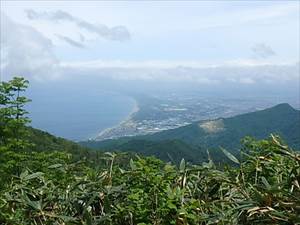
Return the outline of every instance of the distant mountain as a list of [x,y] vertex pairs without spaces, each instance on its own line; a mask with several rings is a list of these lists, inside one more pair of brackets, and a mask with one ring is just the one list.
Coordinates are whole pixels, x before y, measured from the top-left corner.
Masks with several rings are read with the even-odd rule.
[[240,147],[239,140],[246,136],[251,136],[259,139],[266,138],[271,133],[278,134],[292,146],[295,147],[300,147],[300,111],[293,108],[288,104],[284,103],[264,110],[244,114],[228,118],[221,118],[213,120],[201,121],[182,127],[157,133],[145,138],[152,140],[157,140],[178,139],[186,142],[192,145],[196,145],[208,148],[213,148],[221,146],[232,149]]
[[82,145],[98,149],[130,151],[138,152],[148,155],[154,155],[163,159],[172,158],[176,161],[183,157],[187,159],[190,158],[195,162],[202,161],[206,154],[208,148],[217,159],[220,145],[235,154],[240,147],[240,140],[246,136],[250,136],[259,139],[267,138],[271,133],[280,135],[292,148],[300,149],[300,111],[293,108],[288,103],[283,103],[267,109],[240,115],[229,118],[221,118],[210,120],[199,121],[186,126],[160,132],[154,134],[127,138],[122,138],[114,140],[81,142]]

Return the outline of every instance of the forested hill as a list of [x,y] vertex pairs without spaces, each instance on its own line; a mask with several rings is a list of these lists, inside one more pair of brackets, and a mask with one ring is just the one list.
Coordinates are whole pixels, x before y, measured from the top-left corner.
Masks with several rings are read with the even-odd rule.
[[[271,133],[280,135],[291,147],[299,149],[300,145],[300,111],[293,108],[288,103],[283,103],[267,109],[240,115],[229,118],[220,118],[213,120],[208,120],[196,122],[189,125],[174,129],[164,131],[149,135],[96,142],[95,141],[83,142],[82,145],[98,149],[103,149],[130,151],[136,151],[148,155],[154,155],[164,159],[169,156],[174,157],[178,160],[183,157],[188,158],[192,158],[196,161],[200,161],[206,153],[207,149],[211,149],[213,155],[218,158],[219,147],[221,146],[236,154],[241,145],[240,140],[246,136],[250,136],[258,139],[267,138]],[[178,144],[181,156],[177,158],[178,153],[175,155],[173,150]]]
[[57,137],[45,131],[44,131],[30,127],[27,127],[28,133],[28,141],[29,139],[32,144],[33,142],[33,146],[30,146],[29,149],[33,151],[57,151],[78,152],[85,152],[89,150],[89,148],[80,145],[74,142],[67,140],[63,138]]
[[259,139],[266,138],[271,133],[278,134],[293,147],[300,147],[300,111],[293,108],[288,104],[284,103],[267,109],[240,115],[229,118],[221,118],[213,120],[197,122],[187,126],[154,134],[147,137],[145,137],[154,140],[178,139],[193,145],[198,145],[207,148],[212,148],[222,146],[231,149],[236,149],[240,147],[240,139],[246,136],[251,136]]

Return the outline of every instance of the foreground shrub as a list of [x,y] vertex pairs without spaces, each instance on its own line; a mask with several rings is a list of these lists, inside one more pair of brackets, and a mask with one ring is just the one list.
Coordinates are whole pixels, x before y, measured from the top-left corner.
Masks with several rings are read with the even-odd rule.
[[[228,165],[221,169],[217,168],[211,160],[201,165],[191,165],[182,160],[179,166],[166,163],[152,157],[144,158],[137,157],[129,161],[127,166],[120,166],[116,161],[119,156],[113,153],[107,153],[105,157],[106,163],[101,169],[93,169],[81,163],[68,163],[64,161],[52,165],[46,164],[42,171],[37,168],[31,171],[25,170],[18,176],[14,176],[1,192],[0,203],[0,224],[126,224],[218,224],[300,224],[300,154],[290,149],[275,137],[271,136],[269,140],[256,141],[249,138],[245,139],[242,156],[239,160],[223,149],[224,154],[236,165]],[[48,162],[54,161],[50,158]]]

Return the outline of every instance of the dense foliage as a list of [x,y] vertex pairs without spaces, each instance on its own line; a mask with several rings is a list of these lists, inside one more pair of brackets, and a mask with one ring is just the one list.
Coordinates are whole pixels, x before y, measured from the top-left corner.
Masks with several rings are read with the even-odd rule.
[[25,91],[28,85],[28,81],[23,78],[16,77],[9,82],[2,82],[0,86],[0,147],[0,151],[4,149],[9,150],[18,150],[23,149],[29,145],[29,144],[25,137],[26,137],[27,133],[24,125],[30,121],[26,116],[27,112],[24,108],[24,105],[30,100],[20,94]]
[[[153,157],[144,157],[134,156],[112,153],[98,153],[80,148],[76,144],[57,138],[45,133],[25,127],[27,121],[25,115],[16,111],[22,112],[24,103],[16,104],[11,100],[1,102],[1,113],[6,116],[1,121],[0,172],[0,224],[10,225],[83,224],[119,224],[138,225],[154,224],[158,225],[171,224],[273,224],[300,224],[300,154],[285,145],[279,138],[272,135],[268,140],[257,141],[250,138],[243,139],[242,156],[238,159],[225,149],[217,150],[230,160],[235,166],[225,165],[221,168],[216,166],[210,156],[208,162],[197,165],[190,164],[183,159],[178,165],[164,162]],[[1,100],[12,92],[1,89]],[[1,85],[13,85],[14,80]],[[18,136],[13,132],[17,127]],[[36,142],[34,146],[29,140]]]
[[[7,224],[264,224],[300,224],[300,155],[280,143],[274,136],[273,139],[260,141],[245,140],[243,159],[241,163],[228,152],[224,150],[225,154],[239,166],[235,167],[229,166],[221,170],[217,169],[212,161],[199,165],[190,165],[183,160],[178,167],[153,158],[141,158],[137,157],[127,162],[131,165],[127,169],[114,162],[118,156],[112,153],[106,153],[106,165],[101,169],[94,169],[82,163],[68,163],[62,160],[60,164],[55,156],[44,161],[42,166],[29,171],[25,170],[18,176],[14,176],[1,191],[0,204],[0,223]],[[39,155],[30,155],[35,159]]]

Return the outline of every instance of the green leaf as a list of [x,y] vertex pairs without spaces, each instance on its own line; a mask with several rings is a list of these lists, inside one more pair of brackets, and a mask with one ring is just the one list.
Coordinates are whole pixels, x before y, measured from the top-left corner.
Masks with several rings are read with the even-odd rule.
[[169,209],[173,209],[177,210],[177,209],[176,205],[171,202],[168,202],[167,205]]
[[239,160],[233,155],[229,152],[223,148],[221,146],[221,149],[226,156],[228,158],[232,161],[238,164],[240,164]]
[[37,210],[41,210],[42,206],[41,201],[32,201],[27,197],[29,196],[25,195],[25,200],[27,204],[28,205],[32,207],[33,209]]
[[111,157],[115,157],[114,156],[111,152],[105,152],[104,154]]
[[69,216],[57,216],[57,218],[61,218],[64,222],[72,222],[76,221],[76,218]]
[[125,172],[126,171],[121,168],[118,168],[121,174],[124,174]]
[[40,177],[45,173],[40,172],[36,172],[36,173],[31,174],[25,177],[24,180],[28,180],[33,179],[39,177]]
[[55,165],[51,165],[47,168],[52,169],[59,168],[63,166],[62,164],[53,164]]
[[185,169],[186,164],[184,159],[183,157],[180,163],[180,166],[179,167],[180,171],[184,171]]
[[262,182],[269,191],[271,189],[271,185],[269,183],[266,179],[266,178],[262,176],[261,179]]
[[130,166],[132,170],[135,170],[136,168],[136,166],[133,160],[131,158],[130,160]]
[[28,176],[28,171],[27,170],[25,171],[20,174],[20,178],[21,180]]

